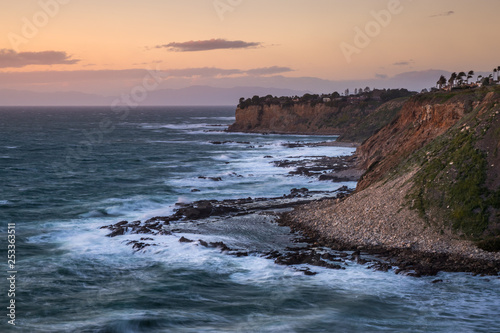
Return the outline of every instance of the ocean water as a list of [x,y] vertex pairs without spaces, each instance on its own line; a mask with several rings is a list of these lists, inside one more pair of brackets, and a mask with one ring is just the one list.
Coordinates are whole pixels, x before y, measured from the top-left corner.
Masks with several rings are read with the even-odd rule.
[[[272,249],[291,240],[287,229],[274,225],[271,220],[261,221],[244,218],[226,224],[193,226],[190,233],[148,237],[156,244],[136,253],[127,242],[146,235],[133,235],[111,238],[99,227],[123,220],[133,221],[172,213],[175,203],[197,200],[280,196],[295,188],[307,187],[312,190],[334,190],[344,185],[354,187],[354,183],[321,182],[305,177],[287,175],[290,170],[276,167],[270,162],[281,159],[299,159],[304,156],[347,155],[353,152],[352,148],[324,147],[284,147],[285,142],[316,142],[335,139],[331,137],[224,133],[223,129],[234,121],[234,109],[227,107],[179,107],[134,109],[127,113],[116,113],[107,108],[0,108],[0,195],[1,251],[4,262],[0,285],[1,331],[38,332],[500,332],[500,280],[495,277],[482,277],[459,273],[441,273],[436,277],[416,278],[374,271],[350,261],[345,271],[311,267],[318,275],[306,276],[292,267],[281,266],[256,254],[240,258],[223,254],[218,250],[178,242],[181,236],[233,244],[249,249]],[[15,267],[8,267],[8,223],[15,224]],[[15,326],[8,323],[9,303],[15,299]],[[15,271],[15,297],[8,296],[10,285],[6,279]],[[222,177],[218,182],[198,177]],[[231,141],[212,145],[211,141]],[[443,283],[431,283],[440,278]]]

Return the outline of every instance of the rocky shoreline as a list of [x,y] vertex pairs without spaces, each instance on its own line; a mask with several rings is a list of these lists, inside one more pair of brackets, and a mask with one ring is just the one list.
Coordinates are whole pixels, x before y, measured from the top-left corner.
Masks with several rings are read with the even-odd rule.
[[[305,264],[332,269],[344,269],[352,261],[364,263],[369,261],[360,259],[360,253],[355,251],[335,251],[331,249],[317,246],[316,242],[300,234],[293,233],[288,237],[292,239],[293,245],[282,248],[267,250],[263,248],[258,250],[251,250],[244,248],[238,248],[221,241],[207,241],[202,233],[199,240],[194,240],[178,234],[191,233],[196,232],[200,225],[208,225],[220,223],[233,224],[241,223],[241,218],[247,218],[267,225],[259,225],[258,228],[265,233],[267,228],[274,224],[280,213],[310,202],[319,202],[332,198],[339,201],[353,191],[344,186],[337,190],[329,192],[311,191],[305,188],[291,190],[290,194],[273,198],[253,198],[222,200],[204,200],[186,204],[178,204],[174,214],[167,216],[157,216],[144,221],[121,221],[115,224],[100,227],[111,232],[106,235],[111,238],[120,237],[126,238],[125,242],[136,251],[141,251],[149,247],[159,246],[151,236],[164,235],[170,235],[177,236],[180,243],[192,243],[198,246],[217,250],[225,254],[240,257],[251,255],[257,255],[272,260],[277,264],[290,266],[306,275],[316,275],[310,268],[296,266]],[[384,269],[389,267],[386,263],[375,260],[370,260],[374,268]],[[139,235],[144,236],[139,239],[129,240],[126,236]]]
[[405,272],[413,276],[436,275],[439,271],[456,272],[468,272],[476,274],[495,275],[500,274],[500,253],[482,251],[470,241],[460,240],[455,236],[442,231],[438,231],[423,222],[416,212],[406,205],[401,194],[407,192],[409,185],[407,181],[413,173],[409,173],[404,177],[374,186],[339,200],[327,200],[298,207],[292,212],[286,213],[281,216],[279,223],[285,225],[315,241],[318,245],[328,247],[339,251],[354,250],[376,255],[398,267],[396,273]]
[[[123,221],[101,228],[110,230],[109,237],[115,237],[136,234],[145,235],[139,240],[126,240],[137,252],[149,246],[158,246],[148,235],[172,235],[193,229],[193,224],[232,221],[236,224],[240,216],[258,220],[265,216],[272,216],[267,222],[289,227],[298,245],[279,250],[253,252],[242,248],[234,248],[220,241],[212,242],[201,239],[194,240],[179,236],[179,242],[192,243],[204,247],[217,249],[226,254],[240,257],[255,254],[273,260],[278,264],[291,266],[307,275],[317,274],[308,268],[296,267],[303,264],[334,269],[343,269],[351,263],[366,264],[367,268],[385,271],[393,269],[395,273],[417,277],[436,275],[439,271],[456,272],[467,272],[486,275],[498,275],[500,271],[500,253],[491,253],[480,250],[470,242],[457,240],[452,235],[440,234],[421,223],[416,213],[403,204],[394,193],[407,190],[407,177],[356,193],[344,186],[333,192],[314,192],[304,188],[291,190],[290,194],[274,198],[251,198],[224,200],[204,200],[186,204],[177,204],[174,215],[154,217],[146,221]],[[294,169],[290,175],[304,175],[321,179],[325,175],[344,175],[351,172],[350,177],[342,180],[357,180],[360,174],[354,167],[356,163],[356,156],[343,156],[334,158],[322,157],[307,158],[297,161],[274,161],[275,165]]]
[[339,156],[335,157],[321,156],[316,156],[306,157],[300,160],[281,160],[273,162],[275,166],[286,168],[294,168],[294,170],[289,172],[290,175],[301,175],[310,177],[314,177],[321,181],[346,182],[354,182],[359,180],[363,173],[363,171],[356,168],[357,158],[354,154],[347,156]]

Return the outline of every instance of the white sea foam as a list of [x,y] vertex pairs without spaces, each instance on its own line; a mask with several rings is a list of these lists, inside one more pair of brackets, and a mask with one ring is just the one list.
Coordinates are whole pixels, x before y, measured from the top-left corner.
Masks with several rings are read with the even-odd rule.
[[180,198],[179,196],[176,202],[176,203],[181,204],[188,204],[192,202],[189,198],[181,196]]
[[232,159],[231,156],[230,156],[226,154],[220,154],[222,155],[214,156],[213,159],[223,161],[227,161]]
[[200,144],[200,142],[196,141],[191,141],[173,140],[147,140],[144,142],[149,143],[159,143],[178,144]]

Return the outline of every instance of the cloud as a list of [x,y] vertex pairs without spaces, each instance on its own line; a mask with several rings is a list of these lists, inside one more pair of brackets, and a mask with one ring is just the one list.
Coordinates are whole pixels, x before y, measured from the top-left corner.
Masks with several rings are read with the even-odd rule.
[[169,51],[178,52],[193,52],[213,50],[224,49],[238,49],[255,48],[263,45],[259,42],[230,41],[223,39],[209,39],[211,40],[195,41],[191,41],[180,43],[173,42],[168,44],[159,45],[154,48],[165,48]]
[[146,65],[147,66],[153,64],[159,64],[163,62],[163,60],[155,60],[157,61],[145,62],[138,63],[134,63],[131,65],[138,66],[142,66]]
[[243,74],[243,71],[236,69],[225,69],[213,67],[204,67],[200,68],[191,68],[177,69],[167,70],[166,72],[168,76],[177,77],[192,77],[196,76],[203,77],[207,77],[228,76],[238,74]]
[[271,67],[267,67],[251,69],[247,70],[235,69],[225,69],[213,67],[192,68],[176,69],[168,70],[167,72],[169,76],[176,77],[191,77],[195,76],[204,77],[221,77],[237,75],[261,76],[266,75],[273,75],[292,71],[294,70],[288,67],[272,66]]
[[456,13],[453,11],[446,11],[448,12],[444,12],[437,14],[429,16],[432,17],[430,18],[437,17],[450,16]]
[[292,71],[294,70],[288,67],[272,66],[271,67],[267,67],[251,69],[247,70],[235,69],[225,69],[214,67],[189,68],[179,69],[175,69],[167,70],[166,73],[171,77],[224,77],[238,75],[258,76],[269,75],[273,75]]
[[253,75],[257,76],[262,75],[270,75],[294,71],[294,70],[288,67],[271,66],[273,67],[268,67],[252,69],[245,71],[249,75]]
[[[14,72],[0,72],[0,87],[2,83],[11,84],[15,83],[22,84],[42,84],[64,82],[68,83],[73,82],[94,82],[98,81],[105,82],[128,82],[136,80],[142,80],[147,73],[146,69],[101,70],[86,70],[46,71]],[[259,68],[246,70],[242,69],[228,69],[213,67],[187,68],[175,69],[164,69],[157,68],[157,75],[167,80],[175,78],[186,79],[196,78],[217,79],[227,78],[231,79],[237,76],[242,78],[259,77],[264,77],[267,75],[288,72],[293,70],[287,67],[271,66],[273,67]]]
[[411,59],[407,61],[402,61],[391,64],[394,66],[409,66],[413,64],[415,60]]
[[376,73],[375,76],[376,79],[387,79],[388,77],[388,75],[384,74],[380,74]]
[[36,52],[17,52],[13,50],[5,49],[0,49],[0,68],[15,68],[24,67],[30,65],[43,65],[66,64],[74,64],[79,62],[79,59],[72,59],[68,56],[66,52],[50,51]]

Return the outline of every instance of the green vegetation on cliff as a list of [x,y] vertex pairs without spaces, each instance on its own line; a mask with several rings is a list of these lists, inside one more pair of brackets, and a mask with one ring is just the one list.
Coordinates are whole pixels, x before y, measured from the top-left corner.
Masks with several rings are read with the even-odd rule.
[[285,96],[278,97],[270,95],[262,97],[256,95],[251,98],[240,98],[238,106],[239,109],[244,109],[253,106],[265,106],[278,105],[285,108],[300,104],[306,104],[313,107],[318,104],[324,103],[326,106],[333,107],[342,107],[350,104],[362,102],[385,102],[399,98],[412,96],[416,93],[403,88],[399,89],[377,89],[371,90],[368,87],[363,90],[361,89],[352,95],[348,95],[348,90],[346,90],[346,95],[342,96],[337,92],[330,94],[313,94],[305,93],[302,97],[296,96],[293,97]]
[[479,246],[487,250],[500,250],[500,190],[498,186],[487,185],[497,183],[499,165],[494,165],[494,160],[498,158],[498,148],[500,128],[498,118],[500,106],[497,101],[477,107],[446,133],[416,153],[413,159],[414,165],[421,167],[414,178],[413,193],[410,195],[414,208],[419,210],[423,217],[434,225],[450,228],[465,238],[477,240]]

